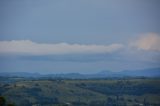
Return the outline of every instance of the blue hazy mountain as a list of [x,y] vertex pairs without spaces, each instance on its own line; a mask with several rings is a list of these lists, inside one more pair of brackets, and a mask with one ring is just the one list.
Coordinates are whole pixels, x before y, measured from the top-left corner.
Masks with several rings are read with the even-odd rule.
[[139,76],[152,77],[156,77],[160,76],[160,68],[151,68],[153,69],[148,69],[138,70],[126,71],[128,70],[120,72],[121,75],[132,76]]
[[142,76],[147,77],[159,77],[160,75],[160,68],[153,68],[151,69],[136,70],[128,70],[117,72],[106,71],[102,71],[96,75],[106,76],[111,77],[123,77],[127,76],[132,77],[138,77]]
[[43,75],[38,73],[34,73],[20,72],[11,72],[13,73],[6,72],[2,72],[1,71],[0,76],[9,77],[33,77],[38,78],[36,77],[52,78],[64,78],[79,79],[97,78],[119,77],[160,77],[160,68],[154,68],[150,69],[136,70],[128,70],[117,72],[110,71],[106,70],[98,72],[99,73],[91,74],[85,74],[75,73],[59,74],[47,74]]
[[42,75],[38,73],[34,73],[22,72],[2,72],[1,71],[0,76],[4,76],[5,78],[5,76],[10,77],[41,77]]

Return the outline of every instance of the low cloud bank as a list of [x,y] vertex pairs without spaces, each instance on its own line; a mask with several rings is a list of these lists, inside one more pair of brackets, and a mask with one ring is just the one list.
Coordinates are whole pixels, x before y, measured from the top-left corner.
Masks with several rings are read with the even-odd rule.
[[116,52],[120,50],[124,50],[124,49],[129,47],[130,49],[128,50],[142,50],[147,52],[148,51],[160,51],[160,37],[158,34],[152,33],[147,33],[149,34],[142,35],[136,40],[134,40],[127,45],[119,44],[102,45],[95,45],[97,44],[92,45],[78,44],[60,43],[55,43],[57,44],[51,43],[50,44],[44,43],[39,43],[28,40],[20,40],[4,41],[0,41],[0,54],[11,54],[30,55],[57,55],[76,54],[98,54],[111,53]]
[[14,40],[10,41],[0,41],[0,53],[6,54],[20,54],[37,55],[51,55],[68,54],[92,54],[109,53],[114,52],[123,48],[123,45],[121,44],[102,45],[87,45],[73,44],[63,43],[51,44],[39,43],[33,42],[29,40]]

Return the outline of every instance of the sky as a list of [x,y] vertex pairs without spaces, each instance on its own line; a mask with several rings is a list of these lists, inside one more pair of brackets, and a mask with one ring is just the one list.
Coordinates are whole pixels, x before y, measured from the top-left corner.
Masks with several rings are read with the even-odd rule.
[[160,67],[160,11],[160,0],[0,0],[0,72],[25,72],[52,73],[94,73],[105,70],[116,71],[155,68]]

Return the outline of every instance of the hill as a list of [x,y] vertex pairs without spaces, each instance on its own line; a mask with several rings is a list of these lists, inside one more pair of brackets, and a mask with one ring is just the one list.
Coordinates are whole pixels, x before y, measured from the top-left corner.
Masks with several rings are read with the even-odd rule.
[[13,103],[17,106],[118,106],[159,106],[160,104],[159,97],[160,99],[160,80],[158,79],[147,79],[130,78],[126,79],[119,79],[97,80],[93,79],[87,80],[58,80],[60,79],[55,80],[51,79],[45,80],[40,79],[34,80],[30,80],[22,79],[18,81],[10,83],[3,82],[5,83],[0,83],[0,95],[6,98],[9,103]]

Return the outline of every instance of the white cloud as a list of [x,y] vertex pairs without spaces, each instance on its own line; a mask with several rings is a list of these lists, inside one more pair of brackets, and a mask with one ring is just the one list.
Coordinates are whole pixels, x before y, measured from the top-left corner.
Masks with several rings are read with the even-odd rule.
[[64,54],[89,54],[104,53],[108,53],[116,51],[124,47],[123,46],[122,44],[100,45],[89,45],[71,44],[65,43],[49,44],[39,43],[33,42],[29,40],[13,40],[11,41],[0,41],[0,53],[15,54],[20,54],[37,55],[47,55]]
[[145,50],[156,51],[160,51],[160,36],[157,34],[153,33],[149,33],[149,34],[144,35],[137,40],[131,43],[131,45],[141,50]]

